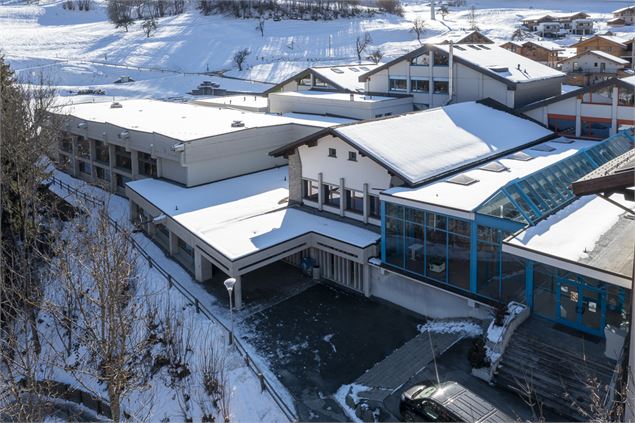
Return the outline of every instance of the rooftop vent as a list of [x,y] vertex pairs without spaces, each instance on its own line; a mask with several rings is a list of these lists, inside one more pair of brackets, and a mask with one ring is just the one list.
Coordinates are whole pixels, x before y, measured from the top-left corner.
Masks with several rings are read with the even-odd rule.
[[491,66],[489,69],[495,72],[500,73],[508,72],[509,70],[509,68],[505,66]]
[[337,68],[331,68],[331,71],[335,73],[340,74],[344,73],[345,72],[341,69]]
[[528,161],[534,158],[530,155],[526,153],[521,151],[522,152],[517,152],[512,154],[506,157],[509,159],[520,161]]
[[508,167],[497,161],[493,161],[486,164],[480,167],[481,171],[482,170],[493,172],[502,172],[508,170]]
[[235,127],[233,128],[240,127],[244,127],[245,125],[245,123],[243,121],[239,120],[235,120],[231,123],[231,127]]
[[121,103],[117,102],[113,102],[112,104],[111,102],[110,108],[113,109],[117,108],[121,108],[123,107]]
[[457,175],[452,177],[446,180],[446,182],[465,186],[474,184],[474,183],[478,182],[478,179],[473,178],[465,174],[459,174]]
[[551,152],[555,150],[556,150],[556,148],[547,144],[541,144],[531,148],[531,150],[546,152]]
[[558,138],[550,141],[552,142],[564,144],[570,144],[574,142],[573,140],[563,137],[559,137],[561,138]]

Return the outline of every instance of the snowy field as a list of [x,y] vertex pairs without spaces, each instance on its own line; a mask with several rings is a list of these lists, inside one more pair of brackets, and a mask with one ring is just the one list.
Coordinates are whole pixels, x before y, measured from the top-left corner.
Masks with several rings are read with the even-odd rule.
[[[224,78],[211,77],[201,74],[208,71],[222,71],[229,76],[264,82],[277,82],[308,66],[356,62],[355,37],[369,31],[373,41],[369,50],[379,47],[386,53],[384,61],[408,51],[419,45],[410,29],[412,20],[419,16],[426,20],[425,38],[438,38],[448,31],[467,30],[469,25],[467,16],[472,5],[476,8],[476,22],[483,33],[497,41],[508,40],[523,17],[552,12],[586,11],[595,19],[597,31],[604,31],[611,11],[633,3],[628,0],[468,0],[465,7],[451,9],[444,21],[439,14],[436,21],[431,21],[428,2],[424,0],[402,0],[406,16],[379,15],[372,18],[344,19],[328,21],[269,20],[265,22],[264,37],[255,29],[256,20],[201,15],[195,8],[195,2],[188,3],[186,14],[159,19],[159,29],[148,39],[137,22],[128,32],[116,28],[107,21],[102,0],[93,0],[97,7],[89,12],[63,10],[61,0],[44,0],[38,5],[5,0],[0,7],[0,50],[22,78],[33,78],[41,71],[58,86],[61,95],[74,95],[78,89],[92,88],[105,90],[107,96],[152,97],[158,98],[181,97],[204,80],[213,80],[226,89],[262,92],[269,85]],[[245,47],[251,51],[245,70],[239,73],[232,63],[233,53]],[[615,34],[629,37],[635,34],[635,27],[613,28]],[[112,84],[121,75],[131,76],[136,82],[129,84]],[[580,38],[576,36],[555,41],[563,45],[570,45]]]

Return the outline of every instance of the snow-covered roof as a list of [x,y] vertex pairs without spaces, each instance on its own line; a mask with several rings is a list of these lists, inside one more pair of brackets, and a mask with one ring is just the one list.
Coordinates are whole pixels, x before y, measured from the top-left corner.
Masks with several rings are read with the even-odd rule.
[[624,65],[630,63],[626,60],[622,59],[618,57],[602,51],[598,50],[589,50],[591,51],[586,51],[579,54],[575,56],[562,60],[561,62],[567,62],[578,58],[587,55],[593,55],[613,62],[619,64]]
[[615,10],[611,13],[615,14],[624,12],[630,10],[635,10],[635,5],[631,6],[629,6]]
[[289,91],[273,93],[269,94],[272,95],[290,97],[312,98],[336,101],[344,101],[351,102],[351,96],[353,96],[353,102],[360,102],[373,103],[377,102],[395,100],[395,97],[378,96],[374,95],[344,93],[325,91],[305,90],[307,91]]
[[411,184],[417,184],[474,162],[502,154],[506,151],[518,148],[552,134],[549,130],[531,121],[485,105],[479,102],[465,102],[438,108],[396,116],[391,118],[375,120],[336,127],[331,131],[336,134],[399,175]]
[[621,82],[622,81],[628,84],[633,86],[635,89],[635,76],[631,76],[627,77],[621,78]]
[[193,100],[193,103],[198,105],[209,106],[250,109],[255,110],[266,110],[268,103],[268,99],[266,96],[250,95],[231,95],[233,96],[213,97]]
[[316,74],[346,90],[351,91],[364,91],[364,84],[359,82],[359,76],[376,68],[379,65],[373,64],[354,64],[352,65],[333,66],[323,67],[312,67],[311,70]]
[[[499,46],[489,45],[477,45],[468,44],[464,45],[455,45],[452,52],[455,56],[499,77],[506,79],[514,83],[519,83],[564,76],[562,72],[520,55],[512,52]],[[436,47],[444,51],[449,53],[449,45],[437,45]]]
[[[327,119],[313,120],[310,114],[300,118],[261,113],[256,113],[225,108],[215,108],[193,104],[169,102],[145,99],[119,101],[122,107],[112,108],[110,102],[77,104],[62,107],[58,109],[59,113],[71,115],[83,120],[100,123],[109,123],[126,129],[151,133],[156,133],[182,141],[189,141],[254,128],[266,127],[289,124],[295,124],[319,127],[326,127],[343,122],[335,118],[332,122]],[[242,121],[245,125],[241,127],[232,127],[233,121]]]
[[356,226],[297,210],[287,208],[288,196],[288,167],[278,168],[191,188],[188,188],[159,179],[146,179],[130,182],[127,186],[220,253],[230,260],[235,260],[261,250],[308,233],[314,232],[362,247],[374,244],[379,239],[379,234]]
[[[506,240],[505,244],[544,256],[597,269],[614,274],[622,275],[628,279],[632,278],[633,260],[633,246],[635,242],[635,220],[624,218],[625,210],[595,195],[589,195],[581,198],[549,217]],[[623,195],[615,194],[610,198],[631,209],[634,203],[624,201]],[[626,286],[630,288],[630,279]]]
[[[523,151],[534,158],[527,161],[516,160],[509,158],[502,158],[495,161],[504,166],[507,170],[496,172],[485,170],[479,164],[462,174],[479,181],[469,185],[463,185],[447,182],[447,180],[439,181],[416,188],[407,188],[399,187],[388,189],[382,193],[391,196],[469,212],[473,211],[486,200],[509,182],[535,172],[574,154],[584,148],[597,144],[597,142],[577,140],[571,143],[562,143],[550,141],[540,145],[548,148],[536,147],[540,149],[529,148]],[[554,151],[541,151],[552,147]]]
[[597,34],[590,37],[588,38],[571,45],[571,47],[577,46],[585,43],[596,38],[601,38],[608,41],[619,44],[625,47],[626,45],[627,40],[617,36],[601,34]]
[[544,40],[529,40],[524,43],[531,43],[552,51],[563,51],[564,47],[552,41]]

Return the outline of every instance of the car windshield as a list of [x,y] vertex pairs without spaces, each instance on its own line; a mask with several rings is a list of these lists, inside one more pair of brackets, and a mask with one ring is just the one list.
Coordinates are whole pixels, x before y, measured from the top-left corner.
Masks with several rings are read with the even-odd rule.
[[433,386],[428,386],[430,387],[425,387],[424,389],[417,393],[414,399],[421,399],[430,397],[437,389],[437,387]]

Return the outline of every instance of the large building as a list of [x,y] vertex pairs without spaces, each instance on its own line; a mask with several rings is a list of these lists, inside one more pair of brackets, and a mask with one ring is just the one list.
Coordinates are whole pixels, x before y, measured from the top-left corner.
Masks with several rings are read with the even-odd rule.
[[527,105],[516,110],[542,123],[557,133],[569,137],[593,139],[603,139],[615,134],[620,127],[626,125],[635,125],[635,76],[621,79],[614,78]]
[[285,161],[274,159],[267,154],[271,149],[315,132],[326,126],[347,121],[335,119],[315,119],[310,116],[281,116],[223,108],[150,100],[129,100],[118,102],[86,103],[61,107],[55,111],[65,116],[64,135],[58,146],[59,167],[76,177],[102,185],[114,192],[124,194],[126,182],[142,178],[163,178],[189,187],[283,165]]
[[500,47],[488,44],[473,44],[449,45],[426,45],[364,73],[359,78],[365,85],[365,91],[371,93],[406,94],[412,96],[415,107],[422,109],[442,106],[446,104],[490,98],[509,107],[514,108],[545,98],[560,94],[561,84],[565,75],[554,69]]

